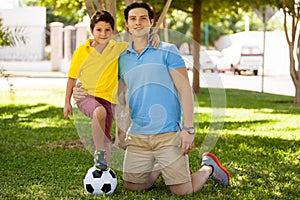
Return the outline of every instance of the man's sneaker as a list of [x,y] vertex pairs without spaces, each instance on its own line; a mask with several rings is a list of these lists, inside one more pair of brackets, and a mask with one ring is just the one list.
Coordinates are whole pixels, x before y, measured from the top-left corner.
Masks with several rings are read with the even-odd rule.
[[100,170],[105,170],[107,169],[106,156],[105,154],[107,153],[103,150],[98,150],[100,151],[95,151],[94,156],[94,161],[95,167],[96,169],[102,171]]
[[207,152],[202,155],[202,162],[201,166],[205,165],[207,166],[211,166],[212,168],[212,172],[210,176],[210,178],[211,178],[216,181],[216,182],[222,186],[226,186],[229,185],[230,181],[230,175],[228,171],[222,166],[215,155],[211,153]]

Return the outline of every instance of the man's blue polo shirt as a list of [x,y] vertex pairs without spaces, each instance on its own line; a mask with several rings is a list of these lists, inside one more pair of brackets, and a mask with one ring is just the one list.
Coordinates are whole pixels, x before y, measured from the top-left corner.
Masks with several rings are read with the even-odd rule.
[[129,90],[128,97],[132,123],[129,131],[136,134],[152,134],[176,131],[178,130],[178,126],[181,126],[181,109],[179,97],[177,91],[170,75],[170,71],[186,66],[176,46],[172,44],[161,42],[158,49],[154,49],[150,43],[140,55],[135,51],[131,43],[126,51],[122,53],[119,59],[119,79],[125,82]]

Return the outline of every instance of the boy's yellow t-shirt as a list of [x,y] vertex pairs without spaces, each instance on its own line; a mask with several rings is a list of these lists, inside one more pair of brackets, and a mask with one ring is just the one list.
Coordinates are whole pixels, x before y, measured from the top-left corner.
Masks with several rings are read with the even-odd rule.
[[91,39],[88,39],[85,44],[83,44],[76,49],[73,55],[70,68],[68,74],[69,78],[79,79],[82,83],[82,87],[88,90],[88,94],[93,96],[102,98],[114,104],[118,103],[117,91],[118,87],[118,59],[121,53],[126,50],[129,44],[128,42],[117,42],[111,39],[101,54],[90,45],[95,40]]

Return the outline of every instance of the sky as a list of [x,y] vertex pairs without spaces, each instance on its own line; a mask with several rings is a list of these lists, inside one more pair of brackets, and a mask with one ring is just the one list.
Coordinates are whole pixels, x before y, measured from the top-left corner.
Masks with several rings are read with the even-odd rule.
[[16,7],[20,7],[22,5],[22,1],[20,0],[1,0],[0,3],[0,9],[8,9]]

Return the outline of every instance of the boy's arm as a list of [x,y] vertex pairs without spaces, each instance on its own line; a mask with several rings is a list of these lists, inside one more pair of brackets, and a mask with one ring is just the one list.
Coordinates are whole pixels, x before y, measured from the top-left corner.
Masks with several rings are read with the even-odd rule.
[[65,100],[64,113],[64,117],[69,120],[69,113],[70,115],[74,114],[72,112],[71,97],[73,92],[73,87],[75,86],[76,80],[77,79],[69,78],[68,79],[66,89]]

